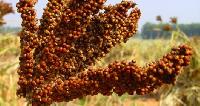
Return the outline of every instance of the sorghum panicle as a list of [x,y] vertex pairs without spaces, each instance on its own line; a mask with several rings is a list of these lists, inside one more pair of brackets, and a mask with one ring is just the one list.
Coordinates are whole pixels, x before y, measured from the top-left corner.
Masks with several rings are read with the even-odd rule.
[[[20,35],[21,43],[20,67],[18,71],[19,77],[19,82],[18,80],[19,87],[17,94],[25,98],[34,105],[40,105],[44,104],[49,105],[54,102],[70,101],[74,99],[89,95],[95,95],[99,93],[105,95],[109,95],[113,92],[121,95],[127,92],[130,94],[144,94],[149,93],[163,84],[168,83],[166,84],[174,83],[176,77],[180,71],[181,67],[188,65],[191,54],[191,48],[187,46],[180,46],[174,49],[160,60],[151,64],[147,67],[140,67],[136,65],[134,61],[130,62],[114,62],[107,67],[94,69],[89,67],[94,66],[95,62],[105,56],[116,45],[122,42],[125,42],[136,33],[138,20],[140,17],[140,11],[132,1],[123,1],[119,4],[106,6],[104,4],[107,0],[49,0],[39,24],[38,24],[34,7],[37,0],[20,0],[17,5],[19,14],[21,12],[22,22],[22,30]],[[127,13],[129,9],[132,9],[130,13]]]
[[166,24],[162,26],[162,30],[165,31],[172,31],[173,29],[171,25],[170,24]]
[[12,8],[11,4],[6,3],[1,0],[0,3],[0,26],[6,23],[4,22],[3,17],[4,16],[10,13],[14,13],[13,9]]
[[162,22],[162,18],[159,14],[157,17],[156,15],[156,21]]
[[171,17],[170,20],[171,18],[170,22],[173,24],[177,24],[178,20],[177,17]]

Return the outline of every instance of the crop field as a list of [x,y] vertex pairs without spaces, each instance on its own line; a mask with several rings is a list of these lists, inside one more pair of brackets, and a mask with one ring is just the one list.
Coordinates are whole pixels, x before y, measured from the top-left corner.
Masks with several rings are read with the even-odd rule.
[[[178,78],[177,83],[173,86],[165,86],[151,94],[143,97],[135,95],[136,96],[132,96],[125,94],[120,97],[115,94],[107,97],[101,95],[93,96],[88,96],[80,100],[76,100],[66,103],[53,104],[52,106],[112,106],[150,106],[150,104],[154,105],[169,106],[196,106],[200,105],[200,55],[200,38],[186,38],[190,41],[183,41],[174,39],[168,40],[164,39],[146,40],[137,39],[131,38],[127,43],[119,45],[110,52],[107,56],[97,63],[96,67],[102,67],[115,60],[130,60],[135,59],[140,66],[143,66],[150,62],[160,58],[167,52],[169,51],[172,46],[180,44],[181,42],[185,42],[193,47],[194,53],[190,66],[182,70],[182,74]],[[0,106],[24,106],[28,103],[23,99],[19,99],[16,95],[17,83],[18,78],[17,71],[19,60],[18,61],[20,50],[19,37],[13,34],[9,34],[0,35],[0,95]]]
[[[182,2],[182,4],[177,6],[178,1],[155,1],[111,0],[48,0],[44,1],[40,0],[0,0],[0,106],[200,106],[200,34],[199,11],[198,1]],[[192,13],[186,15],[185,13]]]

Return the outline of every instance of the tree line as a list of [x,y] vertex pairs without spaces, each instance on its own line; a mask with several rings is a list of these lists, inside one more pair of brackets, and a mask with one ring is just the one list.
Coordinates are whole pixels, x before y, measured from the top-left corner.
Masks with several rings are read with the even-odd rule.
[[[142,38],[147,39],[163,38],[169,38],[173,30],[177,30],[178,27],[181,31],[182,31],[187,35],[190,37],[193,36],[200,36],[200,23],[183,24],[173,25],[175,24],[163,23],[157,24],[151,23],[147,22],[149,23],[145,23],[142,28],[141,33],[140,33]],[[168,26],[172,29],[170,30],[164,30],[164,26],[165,27]]]

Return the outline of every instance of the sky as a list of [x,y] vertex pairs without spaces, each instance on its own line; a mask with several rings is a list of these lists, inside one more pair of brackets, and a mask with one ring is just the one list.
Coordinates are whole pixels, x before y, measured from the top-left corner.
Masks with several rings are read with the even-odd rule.
[[[200,5],[200,0],[133,0],[138,4],[137,7],[141,9],[142,14],[141,18],[139,22],[139,28],[141,28],[143,24],[147,22],[151,22],[156,23],[155,18],[157,15],[161,15],[163,19],[163,21],[168,22],[170,17],[177,17],[179,21],[179,23],[200,23],[200,8],[199,3]],[[19,27],[21,22],[21,20],[20,16],[17,12],[14,14],[10,14],[4,17],[5,21],[7,22],[6,26],[17,27],[15,26]],[[42,14],[44,8],[47,2],[47,0],[38,0],[38,2],[36,6],[36,9],[38,14],[38,18],[40,18]],[[18,1],[19,0],[4,0],[5,2],[12,3],[14,10],[16,10],[16,8],[15,6]],[[119,3],[122,1],[120,0],[107,0],[106,4],[114,4]]]

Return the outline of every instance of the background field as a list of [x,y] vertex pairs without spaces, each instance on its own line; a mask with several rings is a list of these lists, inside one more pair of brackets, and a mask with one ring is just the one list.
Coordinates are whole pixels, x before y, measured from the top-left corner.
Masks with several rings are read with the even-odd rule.
[[[99,95],[92,97],[88,96],[80,100],[77,100],[67,103],[52,104],[56,106],[58,105],[61,106],[67,105],[68,106],[154,106],[158,105],[165,106],[200,106],[200,42],[200,38],[196,37],[188,38],[179,32],[173,32],[170,39],[147,39],[145,40],[141,39],[137,39],[131,38],[126,44],[122,44],[113,49],[111,53],[109,54],[103,59],[97,63],[97,66],[105,66],[109,63],[115,60],[130,60],[135,59],[139,65],[143,66],[149,62],[153,61],[162,57],[165,53],[169,51],[172,46],[178,45],[182,43],[186,43],[192,46],[194,51],[193,57],[189,66],[183,70],[182,74],[178,78],[177,82],[173,87],[172,85],[164,86],[160,89],[151,94],[142,97],[135,95],[128,95],[126,94],[120,97],[114,94],[112,96],[106,97]],[[4,35],[0,35],[0,106],[24,106],[28,103],[23,99],[19,99],[15,94],[17,88],[17,84],[18,76],[16,72],[18,67],[18,59],[20,51],[19,37],[15,34],[7,33],[2,34]]]

